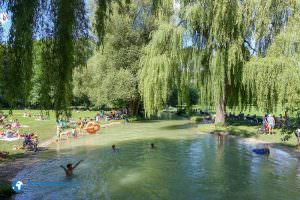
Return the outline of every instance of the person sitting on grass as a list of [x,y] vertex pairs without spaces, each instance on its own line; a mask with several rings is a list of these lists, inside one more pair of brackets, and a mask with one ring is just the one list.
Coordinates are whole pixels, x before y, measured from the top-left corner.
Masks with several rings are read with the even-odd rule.
[[13,123],[11,125],[12,128],[16,128],[17,129],[21,127],[20,123],[19,123],[18,119],[15,119]]
[[23,143],[23,147],[24,149],[27,145],[31,145],[32,144],[31,137],[29,134],[25,134]]
[[66,174],[66,177],[70,177],[73,176],[73,170],[84,160],[81,160],[78,162],[73,166],[73,164],[71,163],[67,164],[65,168],[62,164],[60,167],[63,168]]
[[8,125],[6,131],[5,132],[5,136],[8,138],[13,138],[15,136],[15,132],[12,130],[11,125]]
[[38,135],[35,134],[32,139],[33,149],[35,152],[38,151],[38,146],[39,140],[38,139]]

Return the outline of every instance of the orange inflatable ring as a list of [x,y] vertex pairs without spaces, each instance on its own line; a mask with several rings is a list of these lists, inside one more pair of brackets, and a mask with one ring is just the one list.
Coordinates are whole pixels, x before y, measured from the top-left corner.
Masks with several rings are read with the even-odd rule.
[[88,133],[93,134],[94,134],[100,130],[100,125],[98,124],[92,123],[88,123],[86,127],[83,129],[86,130]]

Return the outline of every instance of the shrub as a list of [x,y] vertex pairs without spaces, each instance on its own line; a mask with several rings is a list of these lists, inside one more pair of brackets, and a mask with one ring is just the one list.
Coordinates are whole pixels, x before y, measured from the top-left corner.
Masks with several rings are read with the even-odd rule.
[[201,121],[202,119],[203,121],[203,117],[199,116],[194,116],[190,118],[191,122],[193,123],[197,123]]

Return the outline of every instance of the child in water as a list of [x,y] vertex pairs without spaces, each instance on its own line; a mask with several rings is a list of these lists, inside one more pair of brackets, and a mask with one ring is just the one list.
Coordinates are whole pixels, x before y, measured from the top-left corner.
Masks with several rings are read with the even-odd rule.
[[66,174],[66,177],[70,177],[73,176],[73,170],[84,160],[80,160],[80,161],[76,163],[74,167],[73,167],[72,163],[67,164],[65,168],[62,164],[60,167],[63,168]]

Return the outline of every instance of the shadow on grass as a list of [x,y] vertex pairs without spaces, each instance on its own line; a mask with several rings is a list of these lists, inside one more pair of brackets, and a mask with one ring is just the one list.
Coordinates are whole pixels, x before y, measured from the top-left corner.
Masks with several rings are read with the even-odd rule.
[[244,120],[242,120],[230,121],[232,120],[228,121],[228,125],[233,126],[244,126],[255,127],[261,125],[259,124],[252,124]]
[[248,138],[251,137],[255,137],[257,136],[256,132],[252,131],[239,129],[235,128],[231,128],[231,127],[226,130],[232,135],[235,135],[236,136]]
[[166,130],[174,130],[183,129],[187,129],[195,127],[196,126],[189,123],[185,123],[187,124],[173,125],[161,127],[161,129]]

